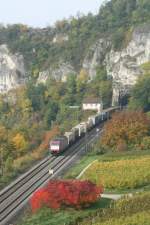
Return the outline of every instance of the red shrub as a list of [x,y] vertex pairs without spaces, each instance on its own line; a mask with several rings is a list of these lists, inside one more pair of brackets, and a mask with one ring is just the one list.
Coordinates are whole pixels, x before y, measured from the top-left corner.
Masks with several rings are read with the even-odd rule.
[[34,193],[34,194],[30,200],[30,203],[32,207],[32,211],[34,212],[38,210],[39,209],[44,206],[48,206],[49,204],[49,196],[47,190],[44,188],[42,188],[40,189]]
[[46,187],[39,190],[39,191],[35,192],[31,199],[30,204],[31,202],[32,211],[34,212],[38,209],[44,206],[51,207],[49,208],[57,209],[65,206],[69,206],[77,208],[85,207],[92,203],[94,203],[99,197],[100,199],[100,195],[103,191],[102,188],[97,186],[91,182],[89,181],[80,181],[76,180],[74,181],[50,181]]

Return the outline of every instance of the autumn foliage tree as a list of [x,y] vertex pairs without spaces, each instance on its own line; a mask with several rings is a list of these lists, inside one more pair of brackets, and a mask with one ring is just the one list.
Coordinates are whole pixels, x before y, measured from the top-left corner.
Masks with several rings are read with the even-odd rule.
[[46,134],[44,135],[43,140],[40,146],[38,147],[42,149],[47,149],[49,144],[49,141],[54,138],[54,137],[60,133],[59,128],[58,126],[54,126],[52,129],[44,133]]
[[18,133],[14,136],[16,137],[13,137],[12,141],[17,151],[17,155],[19,156],[23,154],[27,149],[28,147],[28,143],[25,139],[24,135],[20,133]]
[[93,203],[98,199],[100,198],[100,195],[103,191],[102,187],[99,187],[89,181],[80,181],[76,180],[70,181],[62,181],[56,180],[54,181],[50,181],[46,187],[41,189],[34,193],[30,201],[31,205],[32,211],[35,212],[39,209],[45,206],[50,208],[57,209],[68,207],[81,208],[89,206],[89,204]]
[[121,151],[126,150],[130,148],[134,148],[138,146],[140,146],[141,143],[145,137],[148,137],[150,129],[150,121],[146,114],[142,112],[138,111],[125,111],[114,114],[112,118],[109,122],[107,122],[104,128],[104,132],[101,141],[102,146],[106,149],[112,149],[116,151]]

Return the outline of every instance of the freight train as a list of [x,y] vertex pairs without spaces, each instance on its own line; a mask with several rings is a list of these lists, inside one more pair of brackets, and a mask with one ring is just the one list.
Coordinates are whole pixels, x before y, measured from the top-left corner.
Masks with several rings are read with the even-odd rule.
[[57,155],[64,151],[74,143],[80,138],[85,135],[86,131],[87,132],[99,124],[103,121],[108,119],[110,118],[112,113],[120,108],[118,107],[112,107],[105,110],[104,110],[100,113],[94,114],[96,115],[89,116],[87,121],[83,122],[82,122],[71,129],[71,131],[67,132],[62,136],[57,137],[50,141],[49,145],[49,149],[51,153],[52,154]]

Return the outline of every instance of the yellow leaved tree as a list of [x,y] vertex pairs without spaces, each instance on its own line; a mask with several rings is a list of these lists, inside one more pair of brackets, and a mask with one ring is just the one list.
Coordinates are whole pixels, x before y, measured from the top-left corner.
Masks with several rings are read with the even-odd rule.
[[28,147],[28,143],[25,139],[24,135],[20,133],[18,133],[13,137],[12,141],[14,145],[16,150],[17,150],[17,156],[19,156],[26,152],[26,151]]

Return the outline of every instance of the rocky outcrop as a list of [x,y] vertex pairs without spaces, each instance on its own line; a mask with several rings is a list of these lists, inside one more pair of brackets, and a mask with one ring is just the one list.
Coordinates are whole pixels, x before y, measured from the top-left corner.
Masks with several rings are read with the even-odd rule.
[[126,48],[121,51],[115,51],[112,49],[107,55],[105,60],[106,64],[107,73],[113,77],[114,84],[113,87],[113,105],[117,102],[120,94],[120,98],[121,97],[129,92],[131,87],[136,83],[138,77],[142,75],[143,73],[141,66],[142,64],[147,62],[150,61],[150,27],[144,26],[146,27],[136,29],[133,33],[132,38],[132,39]]
[[68,63],[60,63],[58,67],[59,68],[54,69],[50,68],[48,70],[40,72],[39,75],[37,82],[38,83],[46,83],[49,77],[50,79],[50,77],[56,80],[57,81],[59,81],[66,82],[67,78],[70,74],[74,74],[76,73],[73,67]]
[[107,74],[113,78],[113,99],[112,103],[113,105],[118,102],[119,98],[129,93],[131,87],[136,83],[137,79],[143,72],[140,66],[144,63],[150,61],[150,26],[146,26],[139,28],[133,31],[132,37],[130,42],[129,42],[127,47],[119,51],[115,51],[112,46],[110,41],[106,39],[100,39],[90,50],[84,61],[83,66],[88,72],[90,79],[93,79],[96,74],[96,67],[99,65],[106,65]]
[[104,64],[104,62],[107,52],[109,52],[109,51],[111,47],[111,42],[109,40],[105,39],[101,39],[99,40],[98,40],[96,44],[95,44],[90,48],[88,53],[83,62],[83,68],[88,72],[90,80],[92,80],[96,75],[96,67],[100,65]]
[[52,42],[55,43],[62,43],[69,40],[69,39],[68,35],[64,34],[56,34],[55,37],[54,37]]
[[[89,76],[89,80],[91,80],[95,77],[96,73],[96,68],[101,65],[106,66],[107,74],[113,78],[113,105],[118,102],[119,98],[129,93],[131,88],[136,82],[138,77],[143,74],[141,67],[142,64],[150,61],[150,25],[145,25],[145,26],[135,29],[132,35],[131,39],[126,48],[122,49],[119,51],[114,50],[110,38],[100,39],[89,49],[87,54],[83,61],[82,68],[88,72]],[[25,84],[26,81],[25,76],[25,70],[24,65],[23,56],[16,54],[11,54],[8,49],[6,45],[0,45],[0,93],[5,92],[11,89],[19,86]],[[75,69],[71,66],[69,62],[64,62],[63,58],[58,64],[57,68],[53,68],[53,65],[50,65],[48,69],[39,73],[39,77],[37,83],[47,83],[48,78],[52,77],[57,81],[61,81],[65,82],[70,74],[76,73]]]
[[8,91],[21,85],[24,85],[26,80],[25,77],[25,72],[23,56],[22,56],[18,54],[11,54],[7,46],[5,45],[1,45],[0,48],[0,93],[3,93]]

